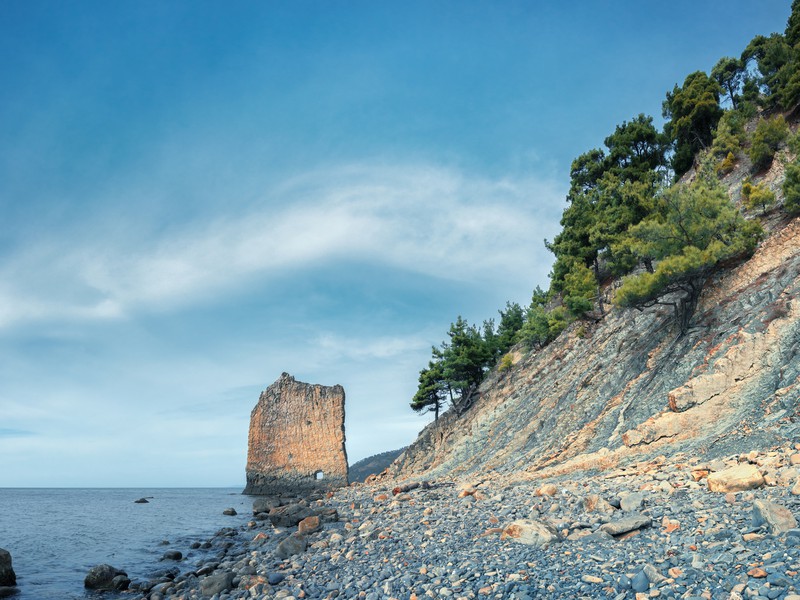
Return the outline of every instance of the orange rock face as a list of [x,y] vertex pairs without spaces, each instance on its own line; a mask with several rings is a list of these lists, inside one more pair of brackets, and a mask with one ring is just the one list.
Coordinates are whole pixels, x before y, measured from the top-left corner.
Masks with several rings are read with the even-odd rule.
[[285,372],[278,380],[263,392],[251,413],[246,471],[247,483],[244,493],[259,495],[290,493],[302,494],[315,490],[325,490],[348,485],[348,469],[345,445],[344,412],[345,393],[340,385],[330,387],[299,382]]

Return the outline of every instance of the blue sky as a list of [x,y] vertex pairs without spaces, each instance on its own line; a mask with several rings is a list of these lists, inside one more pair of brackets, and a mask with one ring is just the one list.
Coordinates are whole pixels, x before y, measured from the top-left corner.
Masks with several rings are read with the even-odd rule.
[[641,111],[659,118],[664,93],[695,69],[709,70],[722,55],[738,55],[753,36],[784,30],[790,1],[708,2],[381,2],[47,2],[5,0],[0,7],[0,486],[243,486],[249,414],[261,391],[286,371],[307,382],[344,385],[347,395],[347,444],[351,461],[410,443],[427,421],[407,408],[420,370],[459,313],[474,323],[495,316],[508,299],[526,305],[535,284],[546,288],[551,258],[541,242],[557,233],[571,161]]

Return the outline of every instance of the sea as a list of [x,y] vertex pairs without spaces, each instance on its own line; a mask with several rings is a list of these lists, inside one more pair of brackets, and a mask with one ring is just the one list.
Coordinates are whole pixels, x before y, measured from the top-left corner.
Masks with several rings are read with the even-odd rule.
[[[11,553],[19,592],[11,597],[16,600],[113,599],[119,595],[94,593],[84,590],[83,581],[91,566],[106,563],[127,572],[132,581],[143,581],[156,571],[175,566],[174,562],[160,561],[166,550],[180,550],[186,558],[179,566],[183,571],[203,554],[201,550],[191,551],[189,546],[195,541],[204,542],[222,527],[238,527],[252,518],[252,498],[241,495],[241,488],[109,489],[82,489],[0,488],[0,546]],[[223,516],[222,511],[231,506],[238,512],[237,516]],[[147,504],[134,503],[139,498],[149,499]]]

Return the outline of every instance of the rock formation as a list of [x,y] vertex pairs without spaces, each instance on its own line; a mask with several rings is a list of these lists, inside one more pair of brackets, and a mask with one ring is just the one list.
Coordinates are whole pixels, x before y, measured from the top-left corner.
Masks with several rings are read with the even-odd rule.
[[12,566],[12,559],[11,554],[6,550],[0,547],[0,587],[10,587],[16,585],[16,575]]
[[[720,272],[706,287],[688,332],[681,336],[670,307],[610,312],[596,323],[575,324],[556,341],[536,353],[517,348],[515,367],[503,373],[493,373],[482,385],[480,398],[463,416],[449,412],[427,427],[390,469],[390,477],[421,479],[498,474],[521,478],[540,477],[579,470],[607,468],[659,454],[687,451],[700,455],[718,455],[766,447],[800,435],[800,219],[776,212],[766,226],[770,233],[750,260]],[[607,303],[614,289],[607,289]]]
[[348,485],[348,469],[345,445],[344,412],[345,393],[340,385],[330,387],[299,382],[285,372],[280,378],[263,392],[251,413],[249,436],[245,494],[261,495],[287,493],[303,494],[313,490],[324,490]]

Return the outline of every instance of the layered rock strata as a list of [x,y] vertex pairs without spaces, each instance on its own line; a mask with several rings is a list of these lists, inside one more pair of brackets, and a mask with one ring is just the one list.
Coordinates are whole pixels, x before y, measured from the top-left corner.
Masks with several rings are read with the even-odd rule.
[[[480,399],[464,414],[445,413],[436,424],[430,424],[389,470],[393,478],[429,478],[496,474],[539,477],[588,469],[604,469],[648,456],[683,451],[714,455],[768,446],[800,433],[800,218],[778,217],[752,259],[722,272],[706,286],[688,333],[681,335],[670,307],[609,312],[598,323],[576,323],[556,341],[540,351],[528,352],[519,347],[513,369],[491,375],[483,384]],[[615,290],[607,289],[607,302]]]
[[263,392],[251,413],[249,436],[245,494],[263,495],[287,493],[303,494],[316,490],[325,490],[348,485],[348,473],[344,427],[345,411],[345,393],[341,385],[331,386],[313,385],[297,381],[289,374],[283,373],[280,378]]

